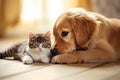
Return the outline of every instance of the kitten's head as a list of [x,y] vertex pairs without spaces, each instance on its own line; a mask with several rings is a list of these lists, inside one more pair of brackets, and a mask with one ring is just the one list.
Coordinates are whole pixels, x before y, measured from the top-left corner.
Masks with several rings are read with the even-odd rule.
[[28,43],[29,49],[30,49],[35,52],[40,52],[44,50],[42,48],[47,48],[45,49],[50,48],[50,46],[48,46],[46,47],[45,44],[45,43],[49,42],[47,43],[50,43],[50,31],[49,31],[45,34],[37,34],[29,33],[29,39]]

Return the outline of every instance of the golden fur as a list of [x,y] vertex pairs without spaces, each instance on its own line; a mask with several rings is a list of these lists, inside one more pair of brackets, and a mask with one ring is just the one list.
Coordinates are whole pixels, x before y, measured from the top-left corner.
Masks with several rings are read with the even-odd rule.
[[[99,14],[93,12],[89,12],[83,9],[79,8],[74,8],[72,9],[71,9],[62,14],[57,20],[54,26],[53,31],[52,43],[52,47],[57,49],[59,54],[53,57],[51,61],[54,63],[69,63],[88,62],[110,62],[118,60],[120,56],[120,20],[107,18]],[[64,31],[68,32],[68,35],[63,37],[62,35],[61,37],[62,32],[64,32]],[[76,51],[80,48],[86,48],[88,49],[84,51],[82,50]]]

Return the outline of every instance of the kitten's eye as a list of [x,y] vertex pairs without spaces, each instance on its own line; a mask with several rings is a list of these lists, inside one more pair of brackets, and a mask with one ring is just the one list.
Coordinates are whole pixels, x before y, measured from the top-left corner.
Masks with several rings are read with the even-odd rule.
[[42,44],[42,47],[45,48],[46,48],[47,45],[46,44]]
[[67,36],[69,32],[65,31],[64,30],[61,34],[62,38],[63,37]]

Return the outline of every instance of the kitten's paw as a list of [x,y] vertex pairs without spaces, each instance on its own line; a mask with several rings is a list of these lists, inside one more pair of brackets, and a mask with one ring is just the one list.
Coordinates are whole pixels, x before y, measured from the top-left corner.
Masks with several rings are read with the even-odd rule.
[[41,58],[41,62],[45,63],[49,63],[50,59],[47,57],[43,57],[45,58]]
[[22,58],[22,62],[25,64],[32,64],[33,63],[33,59],[29,56],[27,55]]

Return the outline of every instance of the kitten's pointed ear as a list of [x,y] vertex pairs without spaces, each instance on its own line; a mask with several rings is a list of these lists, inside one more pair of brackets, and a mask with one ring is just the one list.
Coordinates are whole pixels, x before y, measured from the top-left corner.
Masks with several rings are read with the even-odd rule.
[[29,32],[29,38],[33,38],[35,35],[31,32]]
[[50,36],[51,34],[49,30],[45,35],[45,38],[48,40],[50,40]]

